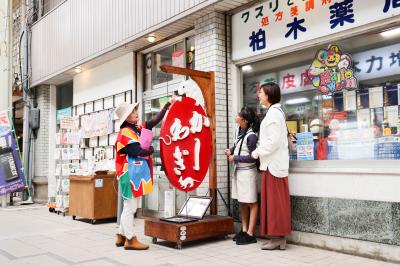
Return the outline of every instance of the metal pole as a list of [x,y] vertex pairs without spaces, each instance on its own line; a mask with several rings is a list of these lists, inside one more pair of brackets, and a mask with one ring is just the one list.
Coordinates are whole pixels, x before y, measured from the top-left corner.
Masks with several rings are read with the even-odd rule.
[[[13,50],[12,42],[13,38],[13,26],[12,28],[13,22],[13,15],[12,17],[13,11],[12,5],[13,1],[12,0],[8,0],[8,17],[7,21],[8,25],[8,37],[7,44],[8,48],[7,48],[9,60],[8,63],[8,70],[9,74],[8,81],[8,89],[11,89],[14,83],[14,77],[12,65],[13,65],[13,58],[12,54]],[[11,109],[13,105],[12,96],[12,90],[8,90],[8,98],[9,106]]]
[[23,2],[21,8],[21,17],[24,35],[23,41],[23,45],[18,49],[22,49],[23,55],[21,79],[23,82],[23,93],[24,109],[23,132],[23,162],[24,174],[27,181],[26,183],[28,195],[24,195],[24,200],[27,200],[26,196],[31,197],[30,191],[31,185],[31,178],[29,169],[30,163],[29,159],[30,157],[28,151],[30,151],[30,137],[29,116],[31,104],[31,99],[29,91],[29,72],[28,59],[29,53],[28,51],[29,47],[28,43],[29,39],[29,32],[27,23],[26,2]]

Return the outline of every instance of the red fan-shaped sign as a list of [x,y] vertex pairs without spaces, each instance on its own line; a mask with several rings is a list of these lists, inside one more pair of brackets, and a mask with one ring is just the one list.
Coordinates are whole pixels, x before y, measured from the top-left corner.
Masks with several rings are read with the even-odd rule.
[[196,101],[192,98],[188,97],[182,97],[171,105],[166,118],[162,125],[160,135],[160,145],[162,165],[167,176],[171,184],[178,189],[187,192],[194,190],[200,185],[208,171],[211,155],[211,138],[210,121],[201,105],[196,105]]

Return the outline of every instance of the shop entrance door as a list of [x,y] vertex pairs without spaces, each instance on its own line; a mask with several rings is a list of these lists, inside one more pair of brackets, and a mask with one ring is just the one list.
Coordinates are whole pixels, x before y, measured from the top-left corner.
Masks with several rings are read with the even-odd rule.
[[[179,210],[185,201],[187,194],[177,190],[171,186],[168,179],[163,170],[160,154],[160,144],[159,139],[162,122],[161,122],[153,128],[153,146],[155,151],[153,154],[153,174],[154,182],[153,186],[154,188],[153,192],[143,197],[142,205],[143,215],[147,216],[160,217],[166,216],[165,211],[174,212],[170,215],[175,215],[176,210]],[[168,100],[167,98],[177,93],[178,85],[185,79],[180,79],[171,81],[166,84],[165,83],[153,86],[152,90],[148,90],[143,93],[143,122],[151,119],[157,115]],[[167,210],[165,207],[167,204]]]

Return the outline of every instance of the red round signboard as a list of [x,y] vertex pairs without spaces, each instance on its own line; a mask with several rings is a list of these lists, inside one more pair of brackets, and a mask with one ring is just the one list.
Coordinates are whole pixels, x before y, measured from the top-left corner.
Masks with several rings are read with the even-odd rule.
[[201,105],[196,105],[196,101],[192,98],[188,97],[181,97],[172,104],[162,125],[160,135],[160,143],[161,157],[163,168],[171,184],[179,190],[187,192],[194,190],[200,185],[208,171],[211,155],[211,138],[210,121]]

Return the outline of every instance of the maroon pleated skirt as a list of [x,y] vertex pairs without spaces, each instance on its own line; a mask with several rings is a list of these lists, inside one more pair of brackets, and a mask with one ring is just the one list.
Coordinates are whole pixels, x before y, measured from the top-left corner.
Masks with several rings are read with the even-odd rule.
[[261,235],[274,236],[285,236],[291,234],[291,218],[290,197],[288,183],[288,177],[280,178],[273,176],[268,170],[262,172],[261,189],[260,219],[260,231]]

